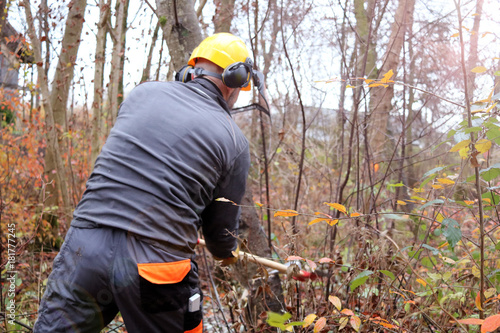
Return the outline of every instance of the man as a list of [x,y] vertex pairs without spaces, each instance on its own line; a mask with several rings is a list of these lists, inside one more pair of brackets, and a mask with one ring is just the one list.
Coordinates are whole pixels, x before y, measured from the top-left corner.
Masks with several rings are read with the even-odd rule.
[[217,258],[226,258],[226,263],[236,261],[232,253],[237,248],[236,237],[238,227],[239,207],[215,200],[221,196],[239,204],[244,193],[249,166],[249,143],[230,116],[230,110],[238,98],[240,90],[249,90],[252,76],[257,83],[256,72],[252,71],[248,51],[242,40],[230,34],[222,33],[207,38],[193,51],[188,66],[178,73],[179,82],[147,82],[136,87],[121,105],[117,120],[97,160],[83,196],[74,213],[74,217],[61,250],[56,258],[39,311],[35,332],[100,332],[120,311],[128,332],[202,332],[202,292],[200,288],[194,250],[201,226],[209,251]]

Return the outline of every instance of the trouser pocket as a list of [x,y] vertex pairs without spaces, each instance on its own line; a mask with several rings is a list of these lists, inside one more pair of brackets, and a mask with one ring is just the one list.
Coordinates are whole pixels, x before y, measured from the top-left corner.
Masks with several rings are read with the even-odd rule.
[[171,311],[187,308],[188,301],[191,296],[191,290],[188,277],[191,269],[191,261],[187,259],[182,261],[162,263],[150,263],[138,264],[138,269],[140,280],[141,306],[146,312],[153,313]]

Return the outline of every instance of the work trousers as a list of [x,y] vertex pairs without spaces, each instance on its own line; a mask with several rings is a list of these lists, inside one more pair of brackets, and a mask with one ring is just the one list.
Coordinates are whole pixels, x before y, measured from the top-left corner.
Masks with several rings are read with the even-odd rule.
[[202,332],[202,294],[199,284],[197,265],[191,258],[172,254],[166,248],[156,246],[147,240],[130,234],[123,230],[104,227],[94,227],[90,224],[89,228],[70,227],[64,243],[55,260],[39,310],[39,316],[34,328],[34,333],[79,332],[100,332],[120,312],[128,332],[160,332],[177,333],[186,332],[195,333]]

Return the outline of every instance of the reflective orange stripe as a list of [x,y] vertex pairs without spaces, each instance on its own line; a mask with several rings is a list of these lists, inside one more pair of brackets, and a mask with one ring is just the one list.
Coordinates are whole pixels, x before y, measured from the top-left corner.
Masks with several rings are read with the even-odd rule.
[[190,259],[175,262],[159,263],[141,263],[137,264],[138,268],[139,275],[144,278],[150,282],[157,284],[173,284],[182,281],[191,269],[191,263]]
[[199,325],[195,328],[191,330],[186,331],[183,333],[202,333],[203,329],[203,321],[201,321]]

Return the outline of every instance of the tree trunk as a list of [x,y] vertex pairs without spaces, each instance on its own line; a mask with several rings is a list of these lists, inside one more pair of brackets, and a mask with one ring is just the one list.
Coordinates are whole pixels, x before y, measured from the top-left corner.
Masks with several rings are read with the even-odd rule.
[[176,0],[156,0],[157,8],[157,13],[170,54],[173,70],[178,70],[183,66],[187,64],[191,53],[198,44],[202,41],[201,28],[200,28],[192,0],[174,1]]
[[123,71],[125,47],[125,40],[127,27],[127,23],[129,0],[119,0],[116,5],[116,20],[115,27],[110,32],[113,42],[113,47],[111,59],[111,67],[110,78],[108,88],[108,97],[107,132],[109,135],[109,132],[117,118],[119,106],[123,98]]
[[155,46],[158,39],[158,34],[160,26],[159,20],[156,26],[151,40],[151,44],[146,64],[142,74],[141,82],[148,81],[150,77],[151,67],[151,63],[153,55],[154,49],[155,51]]
[[231,25],[234,14],[235,0],[216,0],[215,3],[216,8],[215,13],[213,20],[215,28],[215,33],[222,32],[230,32]]
[[[391,29],[391,33],[384,58],[384,61],[379,73],[379,79],[391,69],[396,73],[400,60],[400,54],[404,41],[405,35],[409,25],[413,23],[413,15],[415,0],[399,0],[399,2]],[[371,133],[370,137],[373,151],[379,153],[383,153],[387,130],[387,124],[392,106],[391,102],[394,95],[394,86],[390,83],[387,88],[381,86],[372,88],[370,99],[374,103],[371,115]]]
[[474,99],[475,83],[476,74],[470,71],[477,66],[478,58],[478,49],[479,31],[482,13],[482,9],[484,0],[477,0],[476,5],[476,9],[474,19],[470,43],[470,51],[468,61],[469,79],[468,86],[469,90],[468,95],[470,99],[467,103],[472,103]]
[[107,22],[109,18],[111,0],[100,0],[99,6],[100,10],[100,18],[97,24],[96,48],[94,78],[94,93],[92,107],[92,114],[93,118],[92,122],[91,153],[91,158],[89,162],[90,171],[92,171],[96,160],[101,148],[101,141],[103,121],[102,114],[103,92],[105,53],[107,29]]
[[[49,86],[47,77],[43,67],[39,66],[38,69],[39,80],[43,98],[42,102],[45,112],[45,118],[47,135],[47,155],[51,152],[53,166],[51,170],[46,164],[45,168],[51,182],[52,182],[54,189],[58,189],[63,201],[63,206],[67,224],[71,221],[72,209],[69,193],[64,163],[62,157],[56,124],[56,118],[54,114],[52,102],[52,96],[49,90]],[[28,30],[32,45],[35,59],[35,63],[39,64],[43,62],[41,51],[41,44],[39,39],[36,34],[33,17],[31,11],[31,6],[28,0],[23,0],[28,26]],[[74,18],[76,9],[83,11],[78,5],[73,4],[66,25],[66,30],[70,29],[73,24],[78,26],[80,21],[80,28],[83,16]],[[58,88],[57,81],[55,81],[52,94],[58,95]],[[62,43],[62,47],[68,51],[69,44]],[[57,198],[53,189],[51,193],[52,200]],[[78,39],[82,28],[78,31],[73,31],[77,35],[76,39]],[[61,61],[72,59],[63,57]],[[57,233],[57,223],[53,228]],[[66,78],[62,78],[62,82],[66,82]],[[66,99],[69,94],[65,93]],[[79,43],[76,43],[77,50]],[[45,206],[51,203],[46,202]],[[57,206],[58,201],[54,202]],[[68,39],[63,39],[67,42]],[[62,76],[55,76],[60,78]]]
[[[62,156],[63,143],[62,138],[63,131],[66,131],[67,126],[66,115],[66,104],[68,100],[69,92],[74,73],[74,67],[80,43],[80,37],[83,25],[86,4],[86,0],[74,0],[68,5],[69,9],[68,16],[65,26],[65,30],[61,44],[61,51],[53,81],[51,91],[48,90],[48,81],[45,69],[43,75],[38,74],[42,79],[42,85],[47,85],[47,90],[44,94],[44,107],[46,114],[46,120],[48,136],[55,136],[58,145],[48,144],[45,159],[45,173],[51,185],[47,186],[47,200],[44,206],[53,207],[59,205],[59,195],[62,199],[63,205],[63,211],[66,216],[66,224],[70,223],[74,204],[71,199],[71,194],[68,185],[68,181],[67,174]],[[35,62],[42,63],[40,43],[33,26],[33,31],[29,34],[33,44],[37,44],[40,58]],[[46,216],[52,224],[53,234],[57,236],[58,230],[58,224],[54,215]],[[53,118],[54,123],[52,125],[50,119]],[[32,38],[37,38],[35,43]]]

